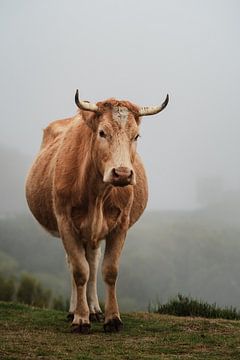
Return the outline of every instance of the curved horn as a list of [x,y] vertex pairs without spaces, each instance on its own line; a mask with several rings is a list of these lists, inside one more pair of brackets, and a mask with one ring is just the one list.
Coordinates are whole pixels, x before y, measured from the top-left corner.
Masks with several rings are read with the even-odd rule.
[[139,116],[153,115],[158,113],[162,111],[167,105],[169,101],[169,95],[167,94],[165,101],[159,106],[153,106],[145,107],[141,107],[139,111]]
[[98,111],[98,106],[96,104],[84,101],[79,100],[78,89],[76,91],[75,98],[75,102],[78,108],[84,110],[96,112]]

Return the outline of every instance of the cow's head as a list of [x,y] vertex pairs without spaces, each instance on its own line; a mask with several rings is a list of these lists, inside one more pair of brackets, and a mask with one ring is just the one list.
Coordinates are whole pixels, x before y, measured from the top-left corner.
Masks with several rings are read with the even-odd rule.
[[155,114],[163,110],[168,105],[168,94],[162,105],[151,107],[139,107],[127,101],[119,101],[114,99],[110,99],[96,104],[79,100],[78,93],[78,89],[75,96],[76,105],[82,110],[82,115],[84,120],[93,131],[93,139],[92,158],[96,165],[97,169],[102,176],[103,182],[118,186],[134,185],[136,182],[136,176],[133,165],[136,152],[136,146],[139,133],[140,117],[142,116]]

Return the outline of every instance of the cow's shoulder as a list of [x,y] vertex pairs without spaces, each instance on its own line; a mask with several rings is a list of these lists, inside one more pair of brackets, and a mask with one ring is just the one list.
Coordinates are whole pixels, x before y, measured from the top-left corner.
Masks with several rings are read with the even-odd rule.
[[50,123],[43,131],[43,137],[42,141],[41,148],[43,148],[52,143],[53,143],[54,140],[65,132],[68,127],[72,124],[73,120],[73,118],[67,118],[65,119],[57,120]]

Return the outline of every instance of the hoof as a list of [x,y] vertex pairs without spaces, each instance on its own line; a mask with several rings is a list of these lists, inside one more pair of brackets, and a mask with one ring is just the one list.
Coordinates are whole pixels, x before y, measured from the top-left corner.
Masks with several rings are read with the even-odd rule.
[[87,323],[83,324],[77,325],[73,325],[73,327],[71,331],[71,333],[78,333],[85,334],[89,334],[90,332],[91,325]]
[[118,332],[122,330],[123,329],[123,325],[122,321],[118,318],[114,318],[108,321],[108,322],[104,324],[104,331],[107,332]]
[[89,318],[90,321],[93,322],[100,322],[104,321],[104,316],[102,312],[98,312],[96,313],[90,313]]
[[69,313],[67,316],[67,320],[68,322],[72,322],[74,318],[74,314],[73,313]]

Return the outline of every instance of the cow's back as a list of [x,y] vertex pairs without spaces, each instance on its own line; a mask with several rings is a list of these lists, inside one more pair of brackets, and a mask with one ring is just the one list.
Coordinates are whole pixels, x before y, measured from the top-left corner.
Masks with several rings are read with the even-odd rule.
[[40,150],[28,174],[26,182],[26,196],[29,207],[31,211],[40,224],[48,231],[54,235],[58,236],[58,231],[56,218],[54,214],[52,192],[55,160],[60,143],[65,132],[71,124],[73,118],[66,118],[68,119],[59,120],[52,122],[44,131]]

